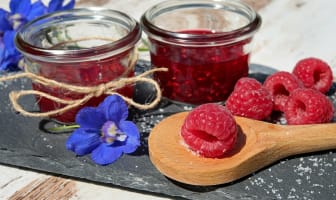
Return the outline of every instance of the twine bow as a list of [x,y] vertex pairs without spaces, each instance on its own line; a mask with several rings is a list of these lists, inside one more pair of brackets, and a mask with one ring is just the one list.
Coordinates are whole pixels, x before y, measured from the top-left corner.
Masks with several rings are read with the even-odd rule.
[[[168,71],[168,68],[156,68],[143,73],[137,76],[131,77],[126,77],[115,80],[95,86],[90,87],[86,86],[77,86],[60,82],[53,80],[34,74],[30,72],[25,72],[17,74],[1,77],[0,81],[12,80],[22,78],[28,78],[32,80],[37,83],[47,86],[62,88],[75,93],[84,94],[84,97],[81,99],[69,100],[62,99],[48,94],[40,91],[32,90],[10,91],[9,97],[14,109],[19,112],[23,115],[33,117],[47,117],[55,115],[61,114],[69,110],[82,105],[92,98],[100,96],[103,94],[109,95],[116,94],[120,96],[129,104],[139,109],[146,110],[155,107],[159,102],[162,96],[162,93],[158,84],[155,80],[145,77],[155,72],[164,71]],[[137,82],[145,82],[153,85],[156,91],[156,98],[149,104],[140,104],[136,102],[132,99],[124,96],[115,91],[125,86],[130,85]],[[37,95],[65,105],[63,108],[56,109],[51,111],[41,113],[37,113],[26,111],[22,107],[18,102],[20,98],[27,95]]]

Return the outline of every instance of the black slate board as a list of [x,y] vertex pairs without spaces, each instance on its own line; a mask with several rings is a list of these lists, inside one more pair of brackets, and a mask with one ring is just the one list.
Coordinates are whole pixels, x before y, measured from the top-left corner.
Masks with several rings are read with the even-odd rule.
[[[147,139],[149,132],[154,125],[168,115],[185,110],[190,110],[191,106],[173,104],[163,100],[158,108],[148,111],[131,110],[131,119],[136,121],[142,135],[142,145],[133,155],[125,155],[114,164],[107,166],[100,166],[93,163],[89,156],[75,157],[73,153],[65,150],[65,142],[69,134],[52,134],[42,131],[42,126],[50,124],[48,120],[24,117],[16,113],[12,109],[7,96],[10,91],[30,88],[30,81],[24,79],[0,83],[0,163],[2,164],[14,166],[91,181],[132,190],[148,192],[158,195],[162,195],[174,198],[199,199],[300,199],[336,199],[336,151],[328,151],[292,157],[278,162],[240,180],[224,185],[205,187],[199,187],[182,184],[168,179],[157,171],[148,158]],[[257,65],[251,65],[250,75],[261,80],[275,71],[270,68]],[[136,92],[136,101],[144,101],[150,99],[151,88],[143,84],[138,84]],[[22,100],[29,110],[38,110],[32,97],[28,97]],[[150,64],[144,61],[139,61],[137,67],[138,71],[146,70]],[[329,96],[335,101],[334,88]]]

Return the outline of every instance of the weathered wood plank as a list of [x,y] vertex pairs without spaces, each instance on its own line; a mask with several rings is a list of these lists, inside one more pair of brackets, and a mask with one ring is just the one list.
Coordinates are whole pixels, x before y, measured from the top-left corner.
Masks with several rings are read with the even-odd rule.
[[33,199],[46,199],[44,200],[51,199],[49,200],[55,199],[64,200],[72,198],[75,194],[77,190],[76,189],[76,185],[75,181],[70,180],[57,177],[47,177],[49,178],[36,179],[31,182],[24,187],[17,191],[11,196],[9,198],[10,200]]

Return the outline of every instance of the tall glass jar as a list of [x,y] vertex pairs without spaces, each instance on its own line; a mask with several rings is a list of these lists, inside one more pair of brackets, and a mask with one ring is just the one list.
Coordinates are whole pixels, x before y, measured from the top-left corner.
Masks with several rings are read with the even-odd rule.
[[152,7],[145,12],[141,19],[141,24],[149,39],[151,62],[154,67],[166,67],[170,70],[166,72],[155,73],[155,77],[161,85],[163,91],[163,95],[169,99],[174,101],[193,104],[200,104],[210,102],[221,102],[225,100],[232,91],[235,84],[238,79],[248,75],[248,66],[252,37],[259,28],[261,24],[261,18],[251,7],[239,1],[233,0],[191,0],[187,1],[169,0],[158,4]]
[[[141,37],[141,30],[140,26],[134,19],[127,15],[117,11],[100,8],[83,8],[66,11],[57,12],[43,16],[27,24],[20,29],[16,35],[15,42],[18,49],[24,56],[25,70],[56,81],[80,86],[93,86],[123,77],[134,76],[134,68],[131,63],[135,55],[134,51],[136,44]],[[64,89],[60,88],[42,85],[33,81],[33,89],[44,92],[63,99],[78,99],[84,96]],[[37,102],[42,112],[48,111],[64,107],[64,105],[52,101],[44,97],[37,96]],[[52,118],[62,122],[69,123],[74,121],[76,114],[81,107],[79,107]],[[97,106],[106,96],[101,96],[92,99],[83,106]],[[117,91],[132,98],[133,91],[133,87],[127,87]]]

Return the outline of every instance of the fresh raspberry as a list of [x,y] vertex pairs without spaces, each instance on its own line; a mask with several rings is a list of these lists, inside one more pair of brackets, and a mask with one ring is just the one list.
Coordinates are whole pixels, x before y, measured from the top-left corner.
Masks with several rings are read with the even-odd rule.
[[234,90],[239,90],[241,88],[250,89],[254,90],[255,89],[259,89],[261,87],[261,83],[258,81],[256,79],[247,77],[242,77],[244,78],[241,78],[237,81],[235,85]]
[[314,89],[303,88],[299,88],[290,94],[287,105],[285,111],[285,117],[287,121],[287,124],[308,124],[323,123],[330,122],[333,118],[334,108],[332,102],[325,95],[318,91]]
[[273,109],[278,111],[282,111],[283,112],[286,106],[288,97],[292,91],[293,91],[298,88],[302,88],[303,84],[297,77],[292,74],[288,72],[283,71],[279,71],[267,77],[264,83],[264,85],[269,92],[270,92],[273,97],[274,103],[274,105]]
[[251,78],[242,78],[237,81],[234,90],[228,98],[226,102],[226,107],[230,110],[233,115],[236,115],[250,118],[258,120],[262,120],[268,117],[271,113],[273,109],[273,100],[272,96],[264,86],[259,82],[255,79]]
[[183,138],[185,143],[189,146],[190,149],[202,156],[212,158],[216,158],[221,157],[228,151],[232,148],[236,140],[237,134],[237,125],[231,113],[223,106],[213,103],[207,103],[197,107],[189,113],[185,120],[181,130],[181,134]]
[[307,58],[299,61],[295,66],[293,72],[293,74],[299,78],[303,83],[305,87],[315,89],[323,93],[325,93],[329,90],[332,85],[333,78],[333,74],[331,69],[329,65],[323,61],[317,58],[314,58],[310,57],[312,58]]

